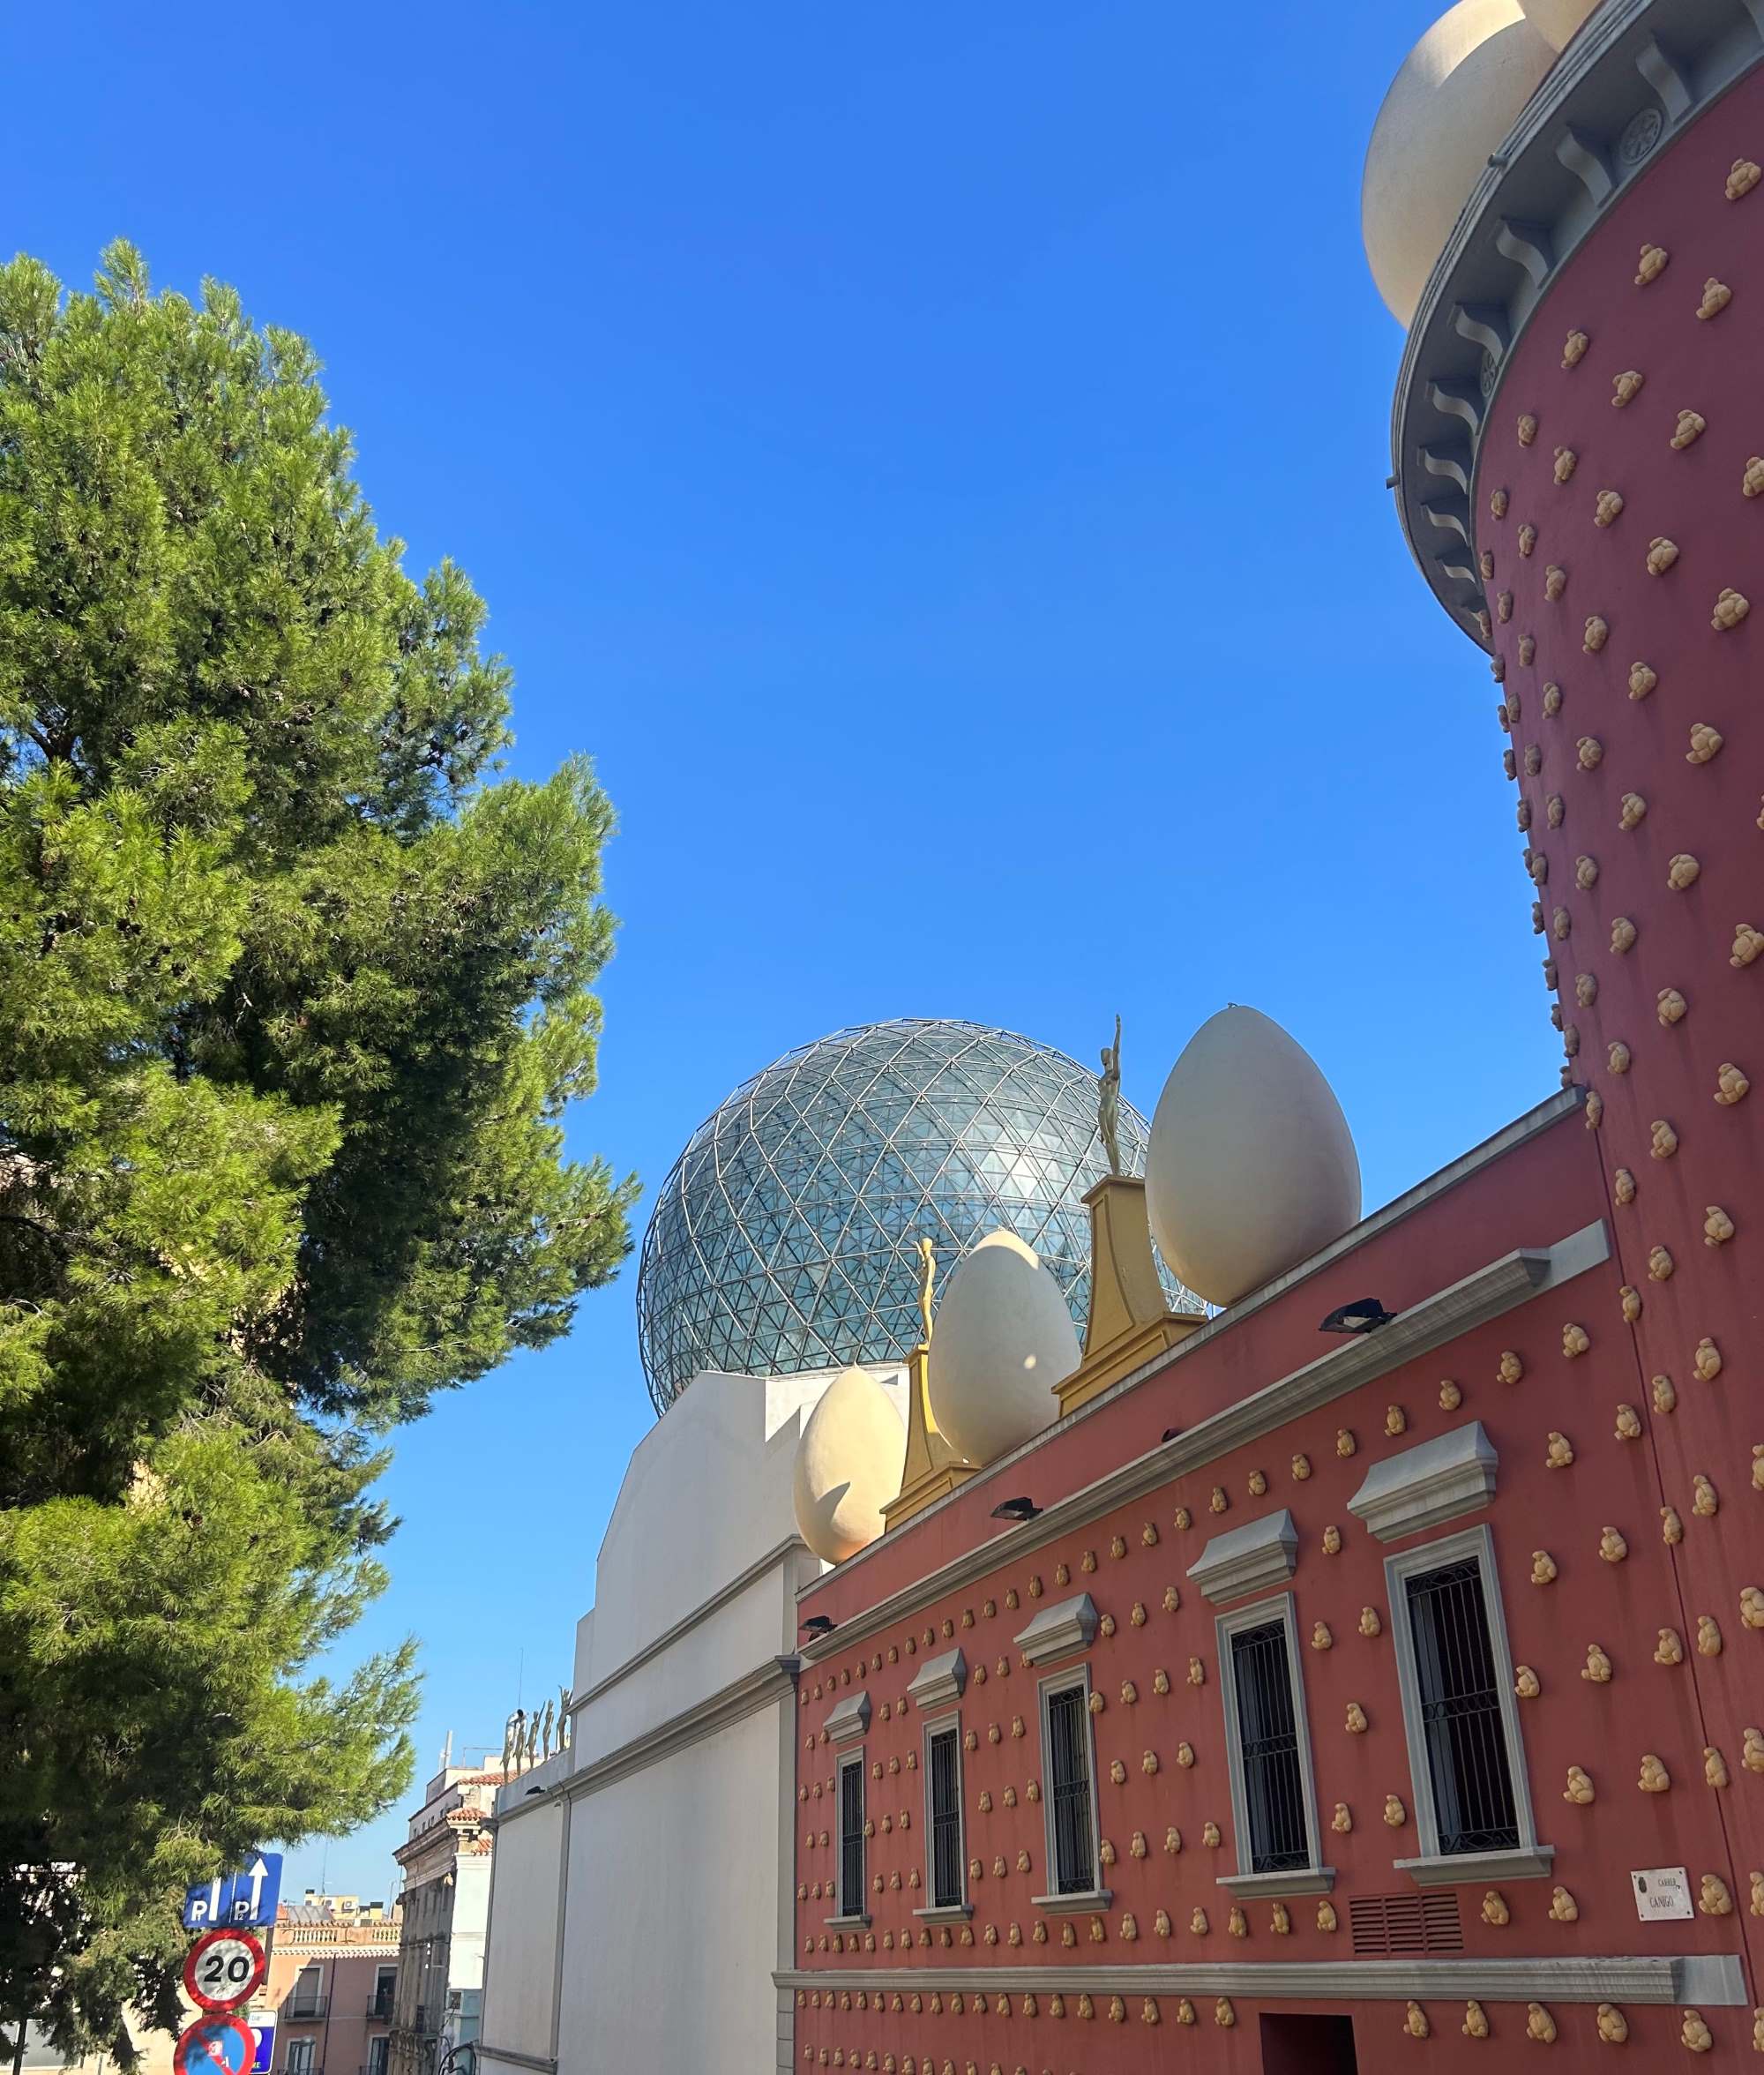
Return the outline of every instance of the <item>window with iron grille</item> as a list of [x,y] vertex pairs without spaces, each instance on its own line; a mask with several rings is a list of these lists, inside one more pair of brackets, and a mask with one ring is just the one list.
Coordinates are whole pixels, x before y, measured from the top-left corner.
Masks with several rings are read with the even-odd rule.
[[935,1908],[958,1908],[964,1903],[963,1856],[960,1804],[960,1746],[959,1724],[934,1730],[927,1739],[927,1764],[931,1872],[931,1906]]
[[1448,1855],[1518,1847],[1521,1837],[1502,1705],[1501,1684],[1491,1634],[1481,1562],[1473,1555],[1407,1576],[1403,1581],[1422,1727],[1439,1854]]
[[1285,1619],[1279,1616],[1235,1631],[1230,1637],[1237,1741],[1249,1838],[1250,1870],[1259,1874],[1308,1868],[1312,1862],[1305,1806],[1299,1735]]
[[1055,1894],[1089,1893],[1096,1885],[1089,1719],[1087,1683],[1083,1680],[1047,1692],[1044,1700],[1049,1777],[1049,1812]]
[[839,1779],[840,1802],[838,1913],[842,1916],[858,1916],[865,1912],[864,1771],[861,1752],[841,1762]]

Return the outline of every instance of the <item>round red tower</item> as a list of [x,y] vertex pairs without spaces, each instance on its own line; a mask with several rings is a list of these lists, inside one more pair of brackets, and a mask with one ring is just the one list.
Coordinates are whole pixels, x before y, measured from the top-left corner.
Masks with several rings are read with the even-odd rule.
[[[1396,490],[1408,536],[1440,601],[1489,651],[1544,979],[1602,1163],[1623,1285],[1620,1322],[1633,1336],[1636,1397],[1658,1465],[1662,1531],[1671,1547],[1708,1741],[1732,1769],[1764,1770],[1764,1685],[1748,1626],[1764,1615],[1764,7],[1753,1],[1606,0],[1556,63],[1484,175],[1428,284],[1408,344],[1394,416]],[[1736,1866],[1764,1867],[1764,1791],[1721,1796]],[[1745,1918],[1756,1965],[1764,1917]]]

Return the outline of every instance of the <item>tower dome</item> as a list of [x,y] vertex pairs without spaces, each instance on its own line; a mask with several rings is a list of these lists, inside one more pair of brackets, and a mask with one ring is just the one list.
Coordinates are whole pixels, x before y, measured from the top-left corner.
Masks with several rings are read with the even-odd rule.
[[[809,1372],[900,1359],[920,1339],[918,1236],[931,1238],[944,1278],[989,1231],[1009,1229],[1036,1252],[1080,1327],[1088,1306],[1088,1222],[1082,1196],[1104,1173],[1094,1074],[1071,1057],[1008,1032],[959,1020],[904,1019],[846,1029],[789,1053],[738,1088],[697,1130],[661,1186],[643,1245],[638,1289],[639,1348],[652,1397],[659,1412],[703,1369],[766,1375]],[[1123,1103],[1120,1135],[1124,1165],[1140,1172],[1148,1133],[1143,1117]]]

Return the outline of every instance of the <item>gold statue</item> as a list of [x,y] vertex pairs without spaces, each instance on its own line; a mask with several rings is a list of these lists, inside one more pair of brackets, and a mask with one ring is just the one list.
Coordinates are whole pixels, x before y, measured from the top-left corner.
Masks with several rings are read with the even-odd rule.
[[921,1236],[917,1241],[917,1249],[921,1262],[919,1307],[922,1323],[922,1343],[929,1346],[932,1335],[932,1299],[936,1276],[935,1248],[931,1238]]
[[554,1703],[548,1698],[541,1719],[541,1756],[549,1759],[551,1749],[551,1742],[554,1720]]
[[1102,1072],[1098,1078],[1097,1124],[1102,1139],[1108,1173],[1114,1176],[1125,1173],[1119,1142],[1122,1018],[1117,1014],[1115,1019],[1115,1036],[1112,1046],[1105,1045],[1101,1052]]

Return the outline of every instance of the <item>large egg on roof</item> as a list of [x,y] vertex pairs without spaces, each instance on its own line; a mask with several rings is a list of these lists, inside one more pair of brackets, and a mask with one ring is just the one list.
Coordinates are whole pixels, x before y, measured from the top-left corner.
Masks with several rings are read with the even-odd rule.
[[1168,1266],[1192,1289],[1214,1304],[1228,1305],[1335,1240],[1360,1219],[1362,1183],[1357,1153],[1341,1106],[1314,1060],[1280,1025],[1254,1009],[1233,1005],[1212,1016],[1192,1038],[1170,1073],[1155,1114],[1147,1157],[1147,1208],[1153,1234]]
[[902,1419],[887,1393],[865,1370],[854,1366],[842,1372],[824,1391],[805,1424],[797,1444],[793,1473],[793,1502],[798,1529],[810,1548],[829,1563],[841,1562],[878,1538],[883,1530],[882,1507],[900,1494],[908,1438]]
[[1077,1336],[1060,1288],[1031,1248],[1010,1231],[989,1232],[957,1267],[938,1307],[930,1357],[928,1387],[931,1412],[940,1431],[971,1463],[984,1464],[1029,1439],[1057,1417],[1054,1386],[1076,1368],[1080,1356]]
[[1424,33],[1399,70],[1375,120],[1364,166],[1362,191],[1363,241],[1376,284],[1389,310],[1405,327],[1411,323],[1425,284],[1477,180],[1553,60],[1555,50],[1515,0],[1459,0]]

